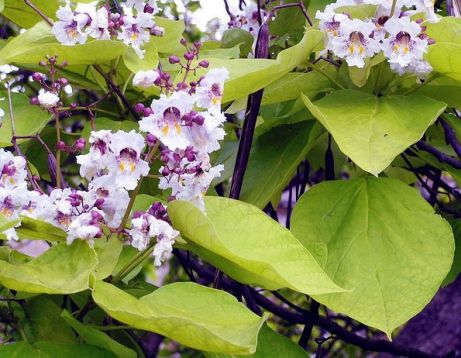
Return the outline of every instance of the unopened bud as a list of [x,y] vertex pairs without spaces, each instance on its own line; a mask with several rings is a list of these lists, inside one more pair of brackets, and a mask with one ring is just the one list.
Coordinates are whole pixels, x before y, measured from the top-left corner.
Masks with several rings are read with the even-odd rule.
[[143,113],[143,112],[145,108],[144,104],[140,103],[137,103],[134,107],[135,111],[140,114]]
[[37,82],[38,82],[42,81],[43,78],[42,74],[41,74],[37,72],[36,72],[32,74],[32,79]]
[[190,52],[186,52],[185,54],[184,52],[184,58],[189,61],[193,60],[195,55],[194,54]]
[[199,66],[203,68],[208,68],[209,66],[209,61],[205,60],[203,60],[199,62]]
[[169,57],[169,63],[171,64],[175,64],[180,62],[180,58],[177,56],[173,55]]

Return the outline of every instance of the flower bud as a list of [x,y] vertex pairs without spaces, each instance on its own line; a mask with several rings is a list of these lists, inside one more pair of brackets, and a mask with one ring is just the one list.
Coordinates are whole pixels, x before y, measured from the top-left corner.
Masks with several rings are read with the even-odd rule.
[[30,100],[30,104],[33,105],[39,105],[39,101],[37,97],[32,97]]
[[184,55],[184,58],[189,61],[193,60],[195,56],[194,54],[190,52],[186,52]]
[[135,111],[140,114],[144,112],[145,108],[144,104],[141,103],[137,103],[134,107]]
[[62,150],[62,151],[66,150],[67,147],[65,143],[66,142],[60,141],[58,142],[57,142],[56,146],[58,150]]
[[143,116],[146,117],[151,115],[152,113],[153,115],[153,111],[150,107],[146,107],[143,111]]
[[199,66],[203,68],[208,68],[209,66],[209,61],[205,60],[203,60],[199,62]]
[[69,84],[69,81],[65,78],[61,78],[60,77],[59,82],[62,86],[65,86]]
[[34,72],[32,75],[32,79],[37,82],[38,82],[42,81],[43,77],[42,74],[38,73],[39,72]]
[[74,145],[76,150],[80,151],[84,149],[86,144],[86,142],[85,138],[82,137],[82,138],[77,139]]
[[75,109],[78,107],[77,103],[73,102],[70,104],[70,109],[74,110]]
[[103,205],[105,200],[103,198],[99,198],[95,201],[94,205],[97,209],[102,210]]
[[180,41],[181,45],[186,46],[187,44],[187,43],[186,39],[182,38]]
[[157,142],[157,137],[154,135],[150,133],[148,133],[146,137],[146,139],[148,146],[154,146]]
[[169,57],[169,63],[171,64],[175,64],[180,62],[180,58],[177,56],[173,55]]
[[163,167],[161,173],[163,176],[168,176],[170,174],[170,170],[166,167]]

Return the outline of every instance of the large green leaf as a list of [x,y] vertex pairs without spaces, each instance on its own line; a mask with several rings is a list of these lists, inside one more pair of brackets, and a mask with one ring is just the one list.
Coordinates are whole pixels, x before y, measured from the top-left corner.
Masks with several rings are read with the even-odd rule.
[[210,67],[225,67],[229,72],[229,78],[225,84],[224,95],[223,102],[228,102],[238,98],[244,97],[266,86],[280,78],[287,73],[300,64],[307,61],[309,55],[323,40],[323,35],[319,30],[309,29],[301,41],[296,45],[279,53],[276,60],[262,59],[220,59],[218,58],[210,59]]
[[259,136],[254,140],[246,173],[245,174],[241,196],[241,200],[257,206],[261,208],[265,207],[275,193],[279,192],[285,187],[292,177],[298,165],[305,157],[323,130],[321,126],[314,121],[305,121],[289,125],[283,125],[272,128],[270,131]]
[[[255,353],[246,357],[261,358],[306,358],[307,354],[303,349],[288,338],[272,330],[267,325],[263,325],[259,332],[257,349]],[[236,357],[235,355],[231,355],[214,353],[205,353],[205,358],[225,358]]]
[[12,63],[21,64],[35,64],[44,59],[46,55],[58,55],[59,61],[67,61],[70,65],[87,64],[98,64],[105,63],[123,54],[127,48],[121,41],[111,40],[96,40],[90,41],[82,45],[66,46],[58,43],[51,31],[50,26],[44,22],[40,22],[30,29],[16,37],[0,50],[0,65]]
[[27,327],[30,331],[36,341],[46,340],[52,338],[53,341],[57,343],[78,343],[75,335],[72,329],[61,316],[62,309],[48,296],[40,295],[26,301],[25,307]]
[[446,104],[427,97],[414,95],[410,96],[389,96],[377,97],[373,95],[353,90],[339,90],[313,103],[306,96],[302,96],[304,103],[311,112],[333,136],[341,151],[348,156],[362,169],[376,175],[388,167],[394,158],[410,146],[420,140],[426,130],[446,108]]
[[[22,94],[12,93],[12,103],[16,135],[24,136],[33,135],[41,131],[51,118],[50,114],[36,106],[30,105],[28,97]],[[9,112],[9,106],[6,92],[0,90],[0,98],[5,98],[5,100],[0,102],[5,112],[5,116],[2,122],[2,126],[0,130],[0,147],[12,146],[11,141],[12,136],[11,123]],[[19,144],[20,143],[26,140],[18,140]]]
[[97,263],[96,255],[93,249],[88,246],[88,243],[81,241],[76,241],[70,246],[62,244],[53,247],[37,258],[23,264],[14,265],[4,261],[0,261],[0,284],[13,290],[22,291],[32,293],[65,294],[75,293],[89,288],[89,277],[95,268]]
[[315,260],[311,254],[287,229],[276,222],[255,206],[239,201],[221,197],[205,197],[206,215],[190,202],[180,201],[173,201],[168,206],[168,212],[174,227],[180,231],[182,236],[188,243],[189,248],[233,278],[243,283],[252,284],[273,290],[285,287],[308,294],[320,294],[343,291],[325,273]]
[[414,93],[420,95],[430,97],[436,100],[447,103],[448,107],[461,108],[461,82],[447,77],[443,77],[435,79],[428,84],[424,86],[420,86]]
[[44,240],[58,242],[65,242],[67,238],[67,233],[62,229],[51,224],[47,222],[28,217],[21,217],[21,224],[16,230],[17,233],[20,239]]
[[98,347],[86,344],[66,344],[44,341],[37,341],[32,344],[21,341],[10,344],[0,345],[0,357],[11,358],[27,358],[31,357],[44,358],[54,358],[58,357],[75,358],[115,358],[115,355]]
[[107,241],[103,240],[97,240],[94,245],[97,256],[98,262],[95,272],[95,279],[100,280],[104,279],[110,275],[116,267],[123,248],[123,244],[119,238],[116,236]]
[[436,293],[449,270],[453,259],[454,241],[450,225],[434,212],[433,208],[423,200],[416,190],[395,179],[367,177],[344,181],[325,182],[314,187],[301,197],[294,209],[291,223],[293,232],[302,243],[313,252],[328,274],[339,284],[354,289],[349,292],[327,295],[315,295],[315,299],[335,311],[344,314],[385,332],[390,336],[393,330],[421,311]]
[[61,315],[61,319],[62,319],[71,327],[78,333],[80,339],[86,343],[94,346],[99,347],[107,351],[112,352],[116,356],[120,358],[137,358],[136,352],[121,344],[111,338],[103,332],[82,323],[75,319],[68,311],[64,310]]
[[461,43],[445,42],[440,42],[430,46],[428,51],[427,58],[434,70],[435,71],[441,73],[458,81],[461,81]]
[[424,24],[427,28],[425,32],[428,36],[436,41],[436,43],[441,42],[450,42],[454,43],[461,44],[461,19],[453,17],[442,17],[439,22],[431,23],[426,23]]
[[139,329],[155,332],[195,349],[214,352],[238,354],[249,354],[254,352],[256,348],[258,331],[265,320],[250,311],[234,297],[228,293],[188,282],[170,284],[162,287],[150,294],[138,299],[107,283],[99,281],[94,284],[93,297],[95,302],[110,315],[117,320]]
[[[4,10],[2,14],[4,16],[21,27],[26,29],[31,27],[43,19],[30,7],[22,0],[4,0]],[[55,14],[59,6],[59,0],[33,0],[32,3],[40,9],[44,14],[50,18],[55,19]]]
[[319,73],[314,71],[306,73],[289,73],[265,88],[263,96],[262,103],[264,105],[286,101],[298,98],[302,92],[310,98],[314,97],[320,93],[329,92],[335,89],[334,88],[331,83],[326,77]]

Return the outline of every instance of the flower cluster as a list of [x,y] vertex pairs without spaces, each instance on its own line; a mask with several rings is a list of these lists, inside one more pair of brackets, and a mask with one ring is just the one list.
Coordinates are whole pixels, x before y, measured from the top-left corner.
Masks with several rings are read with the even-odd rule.
[[150,35],[159,36],[163,35],[164,29],[156,25],[154,15],[158,10],[155,0],[127,0],[124,4],[125,10],[130,9],[134,9],[137,15],[123,15],[111,12],[109,8],[105,5],[96,10],[91,13],[82,13],[72,10],[71,6],[67,4],[63,7],[59,8],[56,14],[58,21],[53,25],[52,32],[60,43],[67,45],[83,44],[87,41],[89,37],[99,40],[104,40],[117,39],[123,41],[123,43],[133,48],[140,58],[144,57],[145,50],[142,49],[143,45],[150,41]]
[[[174,87],[167,73],[157,71],[153,74],[140,73],[135,76],[134,84],[143,86],[151,82],[165,90],[159,99],[154,100],[149,107],[140,106],[139,110],[144,114],[143,118],[139,123],[141,131],[146,132],[151,141],[160,141],[163,149],[160,158],[163,164],[160,170],[160,188],[164,190],[171,190],[171,199],[190,200],[204,211],[203,197],[214,178],[219,177],[222,166],[211,167],[209,154],[220,148],[219,141],[223,139],[225,133],[222,126],[225,121],[225,117],[221,110],[221,103],[224,87],[224,82],[228,76],[227,70],[223,68],[211,69],[203,78],[187,83],[183,80]],[[191,68],[193,59],[198,57],[198,43],[193,48],[188,50],[184,55],[186,63],[182,64],[176,56],[170,57],[170,63],[180,63],[186,74],[200,67],[208,67],[208,61],[200,61],[196,68]]]
[[[26,164],[26,160],[20,156],[15,156],[11,153],[0,148],[0,215],[11,220],[18,219],[20,215],[36,218],[44,219],[48,217],[49,203],[48,196],[44,195],[37,191],[28,190],[26,178],[27,177]],[[8,240],[19,240],[14,227],[3,232]]]
[[[37,134],[37,138],[48,152],[51,182],[59,185],[45,192],[37,184],[31,173],[28,174],[26,160],[21,156],[15,156],[10,152],[0,149],[0,167],[2,171],[0,183],[0,214],[11,219],[20,219],[23,215],[48,222],[66,231],[68,245],[77,239],[86,240],[91,244],[104,234],[119,233],[128,237],[131,245],[139,250],[152,249],[155,265],[159,265],[171,255],[174,242],[179,233],[171,227],[164,204],[154,203],[146,212],[135,212],[129,222],[133,201],[128,192],[139,187],[141,179],[149,175],[152,160],[160,160],[159,188],[168,191],[169,200],[179,199],[191,201],[204,210],[203,198],[213,179],[220,176],[223,166],[211,166],[209,154],[220,148],[219,141],[223,139],[225,134],[223,127],[225,117],[221,110],[224,82],[228,76],[227,69],[212,69],[204,76],[186,83],[188,75],[209,67],[208,61],[199,61],[198,56],[201,44],[197,42],[190,47],[183,41],[186,51],[183,62],[176,55],[169,58],[170,64],[179,64],[185,73],[183,81],[173,84],[169,74],[160,70],[141,71],[133,77],[134,86],[144,87],[159,86],[162,94],[147,107],[139,103],[134,108],[143,115],[138,127],[145,136],[134,130],[113,132],[109,130],[94,130],[90,133],[88,153],[75,156],[83,181],[77,189],[71,189],[63,179],[55,156]],[[57,115],[70,113],[76,106],[62,107],[60,92],[68,82],[58,76],[58,70],[63,64],[58,65],[55,57],[50,57],[40,65],[48,68],[48,74],[33,73],[32,79],[41,85],[42,91],[30,101]],[[55,147],[59,151],[74,154],[83,150],[87,144],[85,138],[78,138],[72,146],[58,140]],[[19,239],[14,227],[2,233],[10,240]],[[29,184],[36,189],[30,191]]]
[[[258,7],[255,3],[251,2],[245,8],[243,13],[233,17],[231,21],[227,24],[229,28],[239,28],[249,32],[255,37],[258,35],[259,30],[260,26],[259,21]],[[263,10],[261,10],[261,16],[263,21],[266,16],[266,12]]]
[[[339,0],[327,6],[323,12],[317,11],[316,18],[320,21],[319,28],[325,33],[326,49],[330,51],[335,55],[346,60],[349,66],[356,66],[360,68],[365,67],[365,60],[381,53],[387,58],[392,70],[400,74],[407,73],[414,73],[421,77],[423,77],[433,70],[424,59],[424,55],[427,51],[428,46],[434,42],[424,32],[426,27],[422,25],[423,19],[413,21],[411,17],[416,14],[431,21],[437,20],[431,0],[397,0],[395,4],[392,0],[381,1],[371,0]],[[362,4],[375,5],[376,9],[374,17],[363,20],[362,19],[352,18],[345,7]]]

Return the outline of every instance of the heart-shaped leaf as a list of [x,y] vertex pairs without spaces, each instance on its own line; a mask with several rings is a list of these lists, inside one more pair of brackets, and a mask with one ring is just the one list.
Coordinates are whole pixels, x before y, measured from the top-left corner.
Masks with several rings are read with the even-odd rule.
[[333,136],[341,151],[352,159],[360,167],[367,172],[377,175],[389,166],[395,157],[422,138],[423,134],[445,109],[447,104],[422,96],[389,96],[377,97],[373,95],[353,90],[343,90],[334,92],[318,101],[311,102],[307,96],[302,96],[304,103],[311,112]]
[[168,211],[174,227],[180,231],[182,236],[188,243],[188,248],[192,250],[230,276],[242,283],[253,284],[272,290],[288,287],[294,290],[308,294],[320,294],[343,291],[325,273],[315,260],[311,254],[287,229],[276,222],[255,206],[239,201],[221,197],[205,197],[206,215],[190,202],[180,201],[174,201],[169,204]]
[[115,319],[139,329],[155,332],[193,348],[206,351],[236,354],[249,354],[254,352],[256,348],[258,332],[265,319],[258,316],[249,310],[233,296],[225,292],[202,286],[190,282],[176,283],[164,286],[150,294],[138,299],[112,285],[99,280],[94,286],[93,293],[93,300],[105,311]]
[[[385,332],[390,336],[393,330],[421,311],[434,295],[450,269],[454,251],[454,239],[450,225],[434,212],[433,208],[424,200],[416,190],[395,179],[370,177],[343,181],[326,182],[315,186],[301,197],[294,209],[292,219],[292,231],[301,242],[314,253],[328,274],[339,284],[354,289],[349,292],[327,295],[315,295],[315,299],[333,310],[344,314]],[[315,250],[323,245],[325,250]]]

